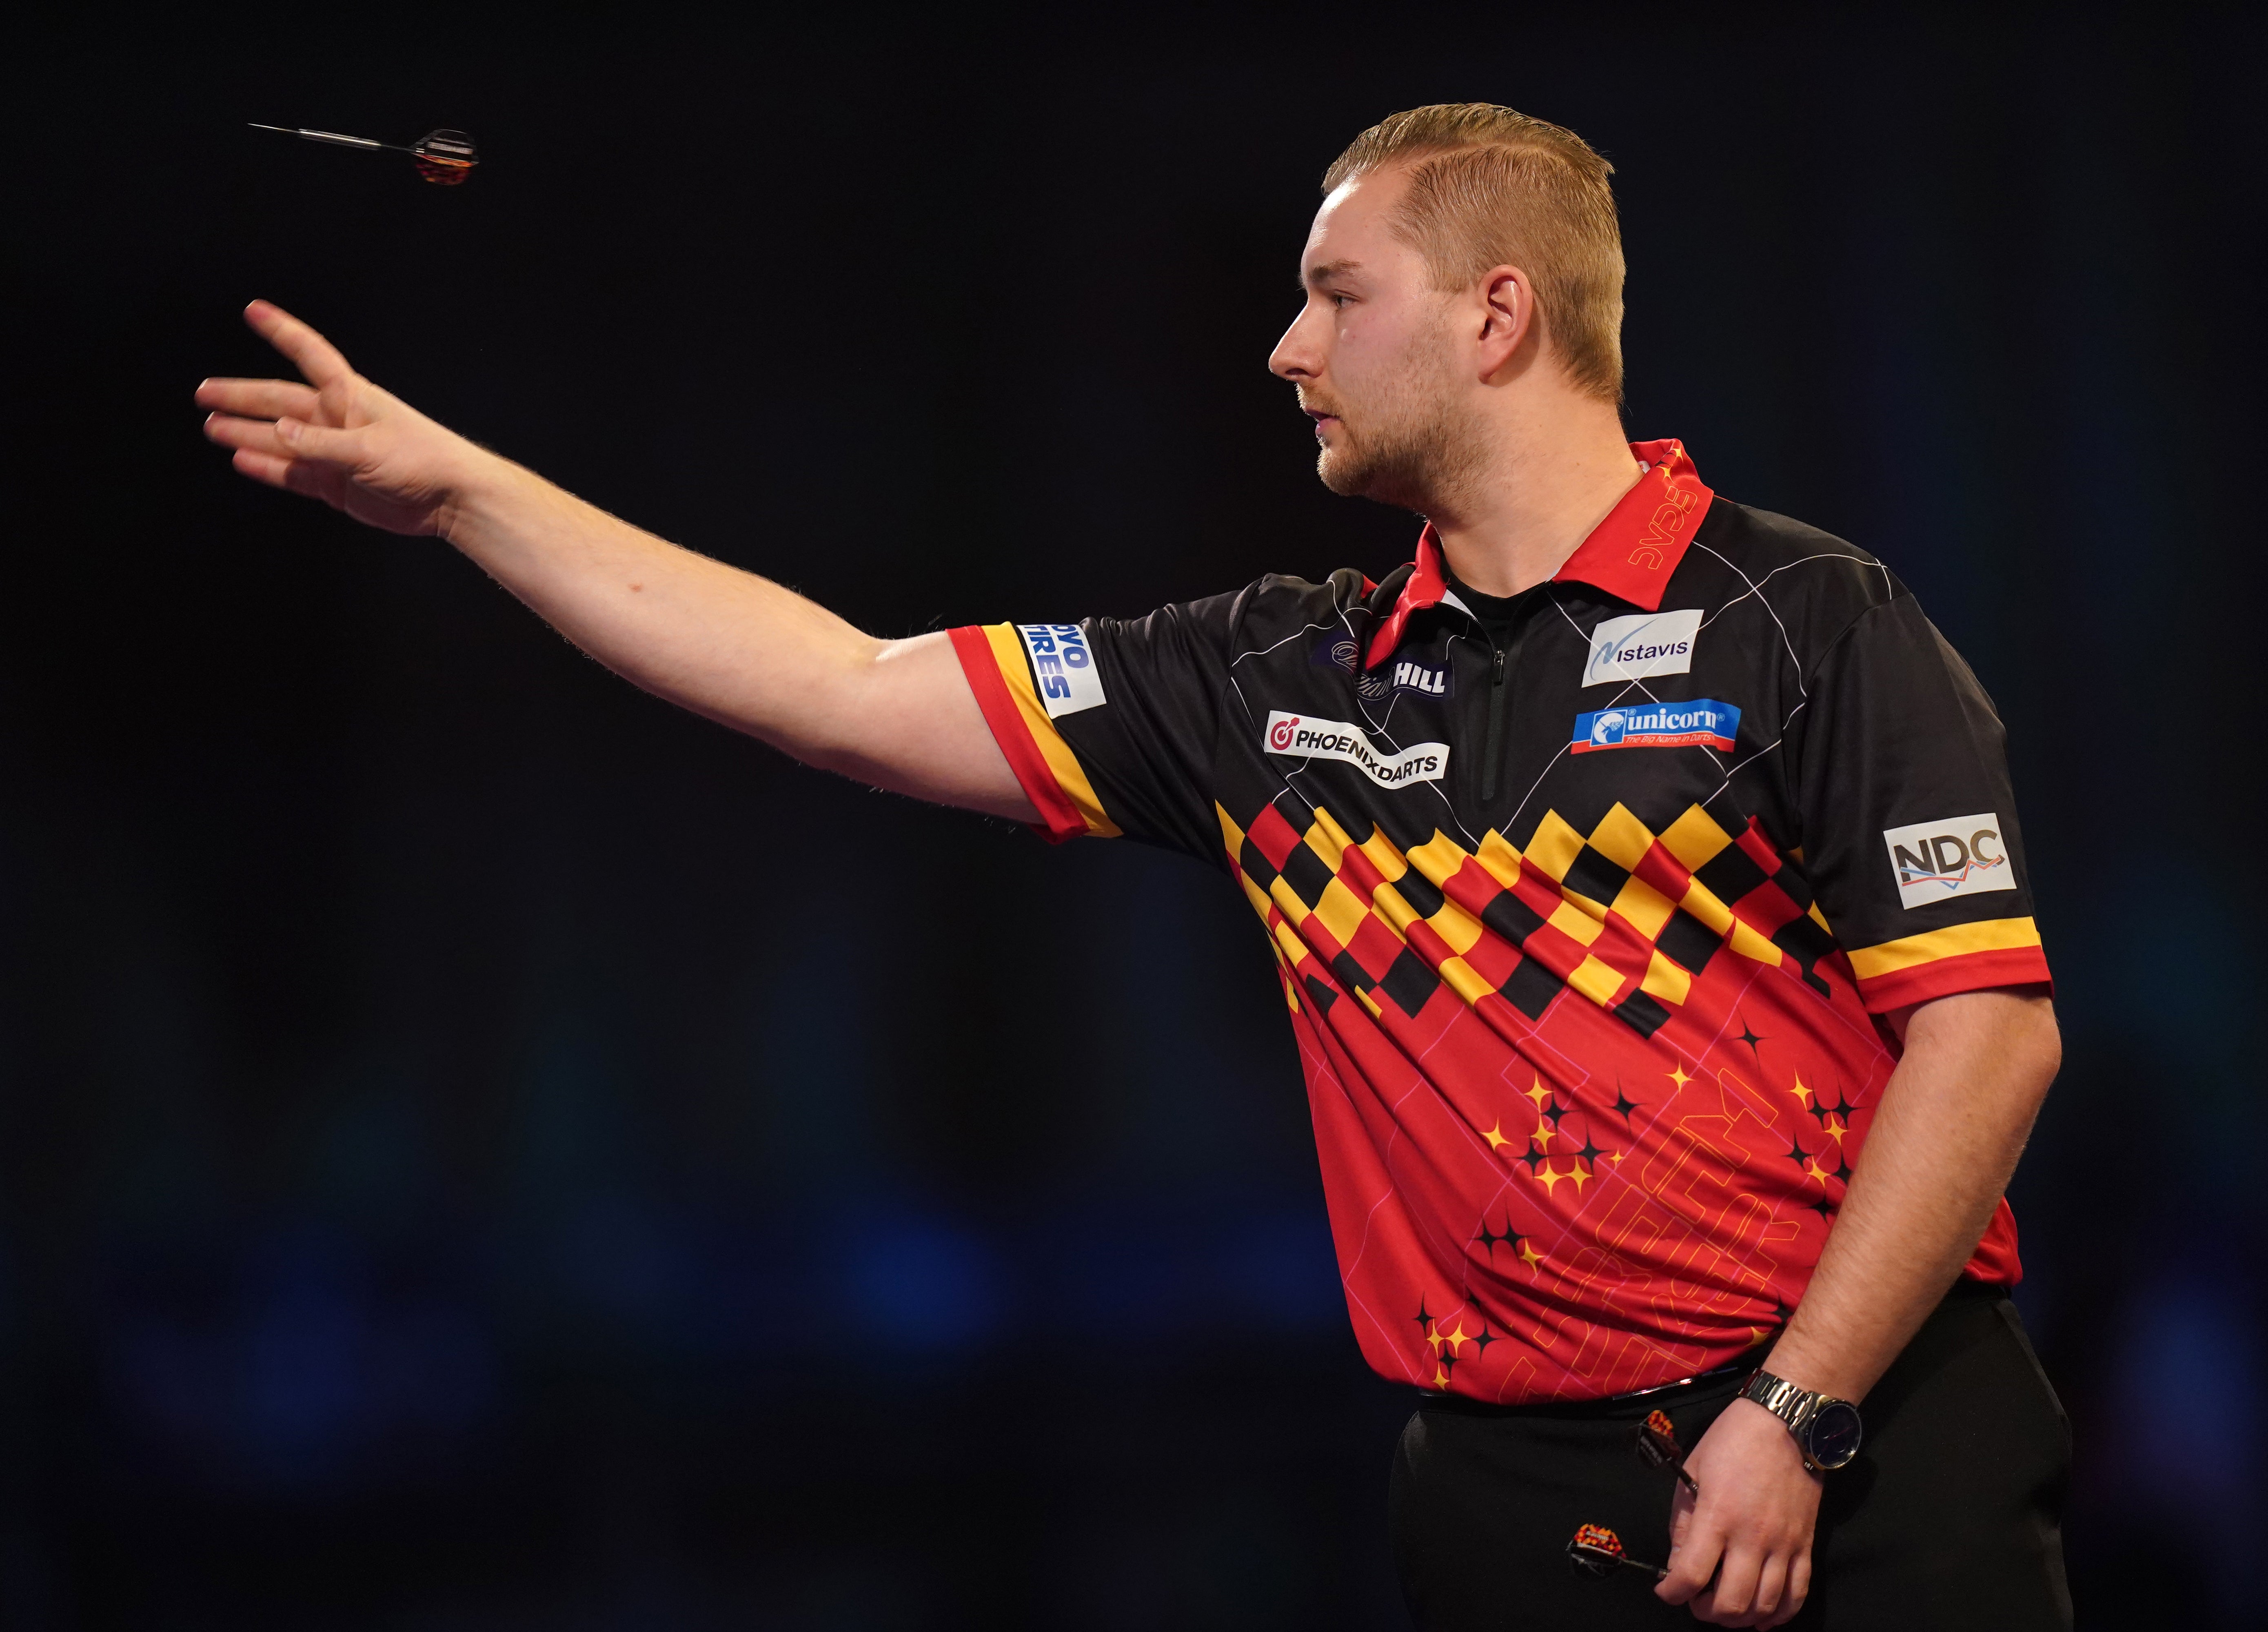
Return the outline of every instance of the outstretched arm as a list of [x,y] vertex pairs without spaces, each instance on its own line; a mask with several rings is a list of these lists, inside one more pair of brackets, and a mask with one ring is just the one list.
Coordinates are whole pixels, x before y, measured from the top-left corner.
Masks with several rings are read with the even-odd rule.
[[439,425],[355,373],[340,352],[308,326],[267,302],[253,303],[247,321],[297,366],[306,381],[209,379],[197,390],[210,439],[232,449],[237,469],[268,484],[320,498],[359,520],[395,533],[443,536],[583,650],[644,689],[766,741],[797,759],[891,790],[1025,821],[1035,815],[983,717],[945,634],[894,641],[873,638],[784,587],[648,534]]

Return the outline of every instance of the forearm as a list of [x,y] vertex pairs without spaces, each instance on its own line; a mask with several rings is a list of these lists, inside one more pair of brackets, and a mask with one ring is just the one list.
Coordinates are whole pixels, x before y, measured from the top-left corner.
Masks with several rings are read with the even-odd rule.
[[773,744],[799,759],[843,770],[850,733],[845,729],[887,643],[859,631],[829,611],[771,582],[649,534],[505,459],[475,450],[438,518],[442,535],[578,646],[643,688]]
[[2046,997],[1988,990],[1941,999],[1916,1010],[1906,1030],[1906,1053],[1886,1085],[1845,1200],[1808,1288],[1769,1364],[1775,1373],[1809,1389],[1861,1400],[1959,1275],[2004,1192],[2060,1058],[2052,1012]]

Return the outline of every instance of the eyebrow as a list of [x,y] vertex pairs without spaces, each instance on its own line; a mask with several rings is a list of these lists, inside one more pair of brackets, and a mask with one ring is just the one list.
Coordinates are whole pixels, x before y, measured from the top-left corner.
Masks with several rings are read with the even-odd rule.
[[1330,278],[1361,269],[1359,262],[1351,259],[1341,259],[1312,266],[1305,270],[1300,283],[1303,289],[1318,286]]

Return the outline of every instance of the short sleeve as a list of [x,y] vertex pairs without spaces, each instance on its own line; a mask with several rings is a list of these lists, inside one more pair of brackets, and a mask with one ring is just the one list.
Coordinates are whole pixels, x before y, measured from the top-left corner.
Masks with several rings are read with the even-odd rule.
[[1005,624],[954,629],[950,636],[985,719],[1041,819],[1035,828],[1053,842],[1078,836],[1127,836],[1210,858],[1219,853],[1219,835],[1209,785],[1227,677],[1227,651],[1240,594],[1167,606],[1138,621],[1093,618],[1073,624]]
[[2050,981],[2007,763],[2004,731],[1988,695],[1907,592],[1863,612],[1832,643],[1807,680],[1802,708],[1791,724],[1787,746],[1800,820],[1803,865],[1831,933],[1848,956],[1866,1007],[1881,1013],[1965,990]]

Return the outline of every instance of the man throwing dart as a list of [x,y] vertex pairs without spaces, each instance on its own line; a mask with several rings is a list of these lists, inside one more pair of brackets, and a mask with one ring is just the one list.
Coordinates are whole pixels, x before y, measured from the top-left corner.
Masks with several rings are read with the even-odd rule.
[[[1300,267],[1306,300],[1270,359],[1311,420],[1327,486],[1421,513],[1413,560],[1374,584],[1355,570],[1277,577],[1133,619],[999,624],[891,642],[869,636],[784,588],[648,535],[436,424],[367,381],[308,327],[262,303],[247,314],[306,381],[207,380],[197,394],[239,470],[393,532],[442,536],[587,651],[639,685],[816,765],[886,789],[1029,823],[1049,839],[1125,835],[1225,868],[1261,923],[1301,1051],[1349,1315],[1370,1365],[1418,1393],[1391,1471],[1392,1537],[1413,1616],[1424,1629],[1783,1625],[2004,1632],[2069,1625],[2058,1511],[2069,1451],[2063,1418],[2006,1294],[2021,1273],[2004,1189],[2059,1058],[2024,850],[1993,704],[1894,575],[1859,548],[1715,494],[1677,440],[1626,442],[1619,421],[1623,258],[1607,164],[1571,132],[1496,106],[1455,104],[1401,113],[1360,135],[1331,166]],[[1566,1540],[1581,1525],[1610,1531],[1668,1572],[1571,1570]],[[1631,1433],[1657,1411],[1674,1423],[1693,1489],[1631,1455]]]

